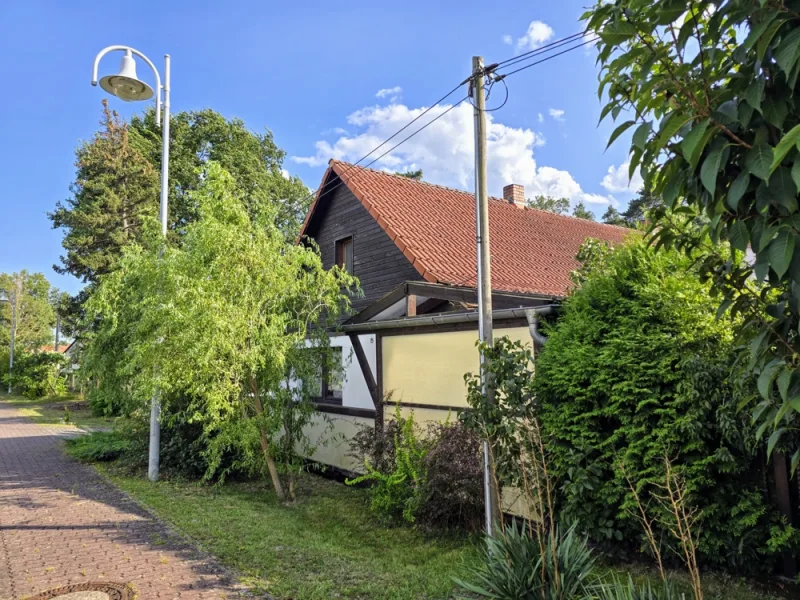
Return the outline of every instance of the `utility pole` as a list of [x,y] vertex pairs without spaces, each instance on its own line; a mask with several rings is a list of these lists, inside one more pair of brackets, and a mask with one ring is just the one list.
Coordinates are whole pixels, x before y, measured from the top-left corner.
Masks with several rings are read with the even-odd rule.
[[[474,109],[475,157],[476,240],[479,317],[479,340],[490,347],[493,343],[493,331],[491,285],[490,246],[488,203],[485,107],[484,82],[486,75],[482,57],[476,56],[472,60],[472,79],[471,90]],[[493,526],[500,518],[497,502],[499,494],[494,476],[493,462],[488,440],[484,440],[483,446],[484,462],[484,487],[486,530],[488,536],[493,536]],[[487,370],[485,351],[481,350],[480,358],[482,391],[487,398],[493,399],[494,391],[490,376]]]
[[56,318],[55,341],[54,350],[57,354],[59,352],[60,344],[60,325],[61,317],[60,312],[60,308],[57,304],[56,313]]

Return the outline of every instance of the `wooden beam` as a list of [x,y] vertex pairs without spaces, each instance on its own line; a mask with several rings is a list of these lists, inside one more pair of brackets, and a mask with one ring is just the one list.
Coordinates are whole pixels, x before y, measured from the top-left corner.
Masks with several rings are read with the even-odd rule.
[[377,412],[382,403],[378,393],[378,387],[362,345],[358,334],[349,334],[349,338],[353,347],[357,359],[362,373],[373,400],[374,406]]
[[375,425],[376,431],[382,432],[385,424],[384,409],[383,368],[383,359],[382,348],[383,338],[381,333],[376,333],[375,337],[376,351],[376,368],[377,372],[376,383],[378,401],[376,405]]
[[[407,282],[408,294],[456,302],[477,303],[477,290],[473,288],[463,288],[451,287],[443,285],[409,281]],[[512,308],[526,306],[535,306],[549,304],[555,301],[553,297],[509,293],[495,291],[491,294],[494,308]]]
[[416,295],[410,294],[406,296],[406,317],[412,317],[417,315],[417,299]]
[[394,289],[380,299],[365,308],[360,312],[347,321],[347,323],[362,323],[367,321],[390,307],[404,298],[408,291],[406,282]]

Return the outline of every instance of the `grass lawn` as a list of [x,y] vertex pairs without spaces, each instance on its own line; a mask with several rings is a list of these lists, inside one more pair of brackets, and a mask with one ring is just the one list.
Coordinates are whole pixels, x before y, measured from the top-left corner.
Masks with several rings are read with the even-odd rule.
[[[312,600],[332,598],[390,600],[455,598],[451,577],[462,575],[465,567],[476,562],[475,540],[425,536],[407,527],[387,528],[377,523],[368,512],[364,491],[315,476],[307,476],[301,479],[298,503],[294,506],[281,506],[268,486],[258,483],[232,483],[215,488],[184,482],[167,481],[154,484],[121,471],[111,463],[98,466],[114,483],[214,554],[223,562],[244,574],[246,583],[279,599]],[[705,600],[772,600],[783,598],[774,587],[760,589],[732,576],[710,575],[704,579]],[[629,571],[636,580],[658,577],[656,571],[637,566],[627,570],[617,567],[598,567],[598,576],[605,579],[615,574],[626,578]],[[688,582],[684,573],[676,573],[675,578]]]
[[13,395],[0,394],[0,402],[4,402],[12,405],[19,410],[22,414],[38,424],[49,425],[64,425],[67,412],[64,407],[68,407],[69,423],[83,429],[110,429],[113,424],[113,419],[93,416],[87,405],[76,396],[46,397],[33,400],[19,395]]

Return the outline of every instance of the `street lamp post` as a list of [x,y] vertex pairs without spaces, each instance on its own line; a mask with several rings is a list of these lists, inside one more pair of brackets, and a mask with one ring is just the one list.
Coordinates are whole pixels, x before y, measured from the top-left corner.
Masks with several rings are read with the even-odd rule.
[[[156,81],[156,121],[162,125],[162,153],[160,207],[160,217],[162,236],[166,237],[167,229],[168,199],[169,126],[170,98],[170,55],[165,55],[164,82],[162,86],[160,75],[154,64],[142,53],[130,47],[124,46],[109,46],[98,53],[94,61],[93,68],[92,85],[96,86],[98,82],[98,71],[99,63],[103,56],[114,51],[121,51],[125,52],[121,62],[120,71],[117,75],[105,76],[99,82],[103,89],[125,101],[134,101],[147,100],[154,95],[153,88],[137,78],[135,61],[133,55],[140,57],[153,71]],[[151,406],[148,476],[151,481],[156,481],[159,476],[160,418],[160,399],[157,391],[152,395]],[[163,94],[163,122],[162,119],[162,92]]]
[[11,309],[11,323],[10,336],[9,359],[9,371],[8,394],[11,395],[12,391],[12,384],[11,375],[13,370],[14,358],[16,327],[16,311],[17,305],[18,289],[16,289],[13,294],[9,294],[6,290],[0,290],[0,302],[9,302]]

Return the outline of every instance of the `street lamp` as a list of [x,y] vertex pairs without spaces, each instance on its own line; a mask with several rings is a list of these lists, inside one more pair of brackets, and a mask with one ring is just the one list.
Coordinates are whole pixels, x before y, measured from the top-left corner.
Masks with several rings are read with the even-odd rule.
[[[130,47],[117,45],[108,47],[100,51],[94,59],[92,81],[92,85],[96,86],[98,82],[98,71],[99,63],[103,56],[114,51],[124,51],[119,74],[103,77],[99,82],[103,89],[125,101],[139,101],[151,99],[155,91],[146,83],[137,78],[134,55],[140,57],[153,71],[156,82],[156,122],[162,125],[162,153],[160,207],[160,217],[162,236],[166,237],[167,229],[168,195],[169,126],[170,92],[170,56],[165,54],[164,83],[162,87],[160,75],[154,64],[142,53]],[[151,481],[156,481],[159,476],[160,416],[160,401],[157,390],[153,395],[151,405],[148,476]],[[162,100],[163,91],[163,122],[161,116]]]
[[8,302],[11,307],[11,322],[10,339],[9,362],[9,373],[8,394],[11,395],[12,391],[11,375],[13,368],[16,325],[16,295],[12,296],[5,290],[0,289],[0,302]]

